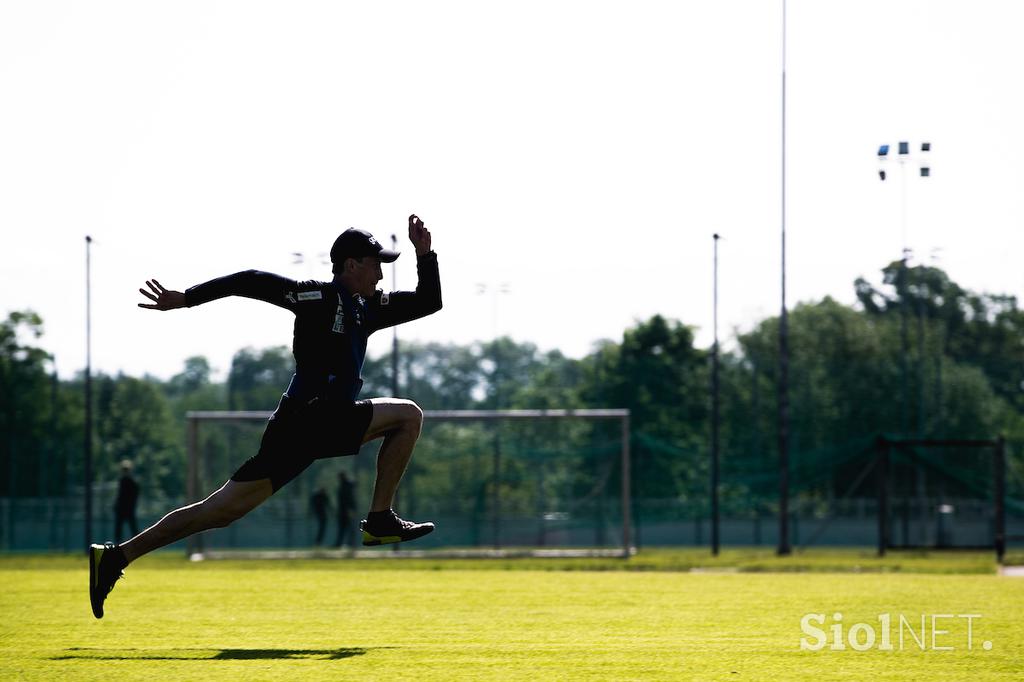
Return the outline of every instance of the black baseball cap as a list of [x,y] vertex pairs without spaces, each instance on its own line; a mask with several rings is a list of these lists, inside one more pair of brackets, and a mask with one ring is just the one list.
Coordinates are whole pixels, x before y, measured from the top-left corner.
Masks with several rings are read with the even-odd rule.
[[392,263],[399,257],[400,253],[393,250],[385,249],[369,232],[354,228],[349,228],[336,238],[331,250],[330,255],[332,263],[341,263],[347,258],[361,258],[367,256],[374,256],[384,263]]

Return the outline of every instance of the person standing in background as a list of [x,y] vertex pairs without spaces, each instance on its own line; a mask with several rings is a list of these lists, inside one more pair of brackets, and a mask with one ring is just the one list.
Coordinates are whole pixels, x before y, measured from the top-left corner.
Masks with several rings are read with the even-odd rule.
[[136,519],[136,509],[140,488],[132,475],[133,464],[130,460],[126,459],[121,462],[121,475],[114,507],[115,523],[114,536],[117,543],[121,542],[123,525],[127,522],[132,536],[138,535],[138,531]]
[[325,489],[320,486],[310,498],[311,510],[316,521],[317,527],[314,545],[318,547],[322,545],[327,521],[327,516],[329,504],[329,498]]
[[354,486],[352,480],[342,470],[339,475],[337,518],[338,529],[335,547],[340,548],[346,539],[351,548],[355,549],[354,510],[355,512]]

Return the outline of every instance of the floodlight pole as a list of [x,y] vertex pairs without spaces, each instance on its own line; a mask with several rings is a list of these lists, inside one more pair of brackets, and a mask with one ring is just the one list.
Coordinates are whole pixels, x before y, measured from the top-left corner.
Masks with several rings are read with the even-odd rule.
[[[397,331],[398,325],[393,325],[392,362],[392,397],[398,397],[398,393],[399,379],[398,375],[399,371],[399,356]],[[392,261],[392,290],[397,292],[397,261]],[[396,250],[397,246],[397,235],[391,234],[392,250]]]
[[[398,393],[399,379],[398,375],[399,369],[398,343],[397,332],[398,324],[392,327],[393,332],[391,362],[392,366],[391,387],[391,392],[393,397],[398,398]],[[397,261],[391,262],[392,276],[392,291],[397,291]],[[400,508],[400,490],[396,489],[393,503],[396,508]],[[391,235],[392,251],[397,249],[397,236],[394,234]],[[398,543],[394,543],[392,547],[393,551],[398,551]],[[411,477],[405,482],[408,486]]]
[[[912,253],[908,241],[908,209],[906,165],[911,159],[909,141],[897,141],[896,156],[900,173],[900,221],[902,252],[896,279],[896,288],[899,299],[900,331],[900,408],[899,425],[901,437],[908,438],[911,430],[910,421],[909,354],[910,350],[909,333],[909,259]],[[925,413],[924,364],[925,338],[924,302],[919,296],[916,313],[918,317],[918,359],[917,366],[918,390],[917,415],[915,432],[918,438],[924,438],[926,424]],[[914,476],[919,500],[921,520],[920,529],[923,544],[927,520],[925,471],[919,464],[914,466]],[[920,162],[920,177],[931,177],[931,142],[920,142],[920,156],[915,158]],[[908,542],[909,528],[909,506],[904,495],[902,527],[904,544]],[[889,144],[879,146],[878,161],[883,164],[889,159]],[[884,182],[887,176],[884,168],[880,168],[879,177]]]
[[786,15],[787,9],[786,0],[783,0],[782,27],[782,84],[781,181],[781,307],[779,330],[779,381],[778,385],[779,495],[779,535],[777,555],[784,556],[791,554],[788,529],[789,461],[789,358],[788,315],[786,297]]
[[711,383],[712,395],[712,451],[710,492],[711,496],[711,550],[713,556],[717,556],[719,552],[719,455],[720,401],[719,366],[718,315],[718,242],[720,237],[716,232],[713,236],[714,244],[713,286],[713,320],[714,340],[712,350],[712,379]]
[[[496,409],[501,409],[501,395],[500,388],[501,379],[498,360],[500,353],[498,341],[498,295],[509,293],[510,289],[508,282],[504,282],[500,284],[490,284],[482,283],[477,285],[477,294],[485,294],[490,289],[492,300],[492,347],[494,351],[494,392]],[[500,549],[500,519],[499,512],[501,504],[500,482],[501,464],[501,441],[497,430],[495,430],[493,444],[492,467],[493,483],[491,493],[493,546],[495,550]]]
[[92,443],[93,439],[92,426],[92,396],[91,373],[91,245],[92,241],[91,236],[85,235],[86,255],[86,361],[84,379],[85,421],[84,428],[84,547],[87,553],[92,540]]
[[902,250],[901,269],[902,289],[900,293],[901,301],[901,346],[902,360],[901,364],[902,384],[901,398],[902,402],[901,415],[901,434],[905,439],[909,434],[909,351],[907,295],[908,289],[908,264],[910,252],[908,245],[907,220],[907,191],[905,163],[905,152],[901,143],[898,148],[901,182],[901,224]]
[[[908,241],[908,208],[906,166],[911,159],[910,151],[911,145],[909,141],[898,141],[896,147],[896,156],[900,174],[900,223],[902,250],[899,268],[896,278],[896,287],[899,298],[900,312],[901,376],[900,431],[902,436],[906,437],[910,435],[909,394],[909,348],[908,321],[909,259],[912,253]],[[925,422],[924,418],[923,367],[924,337],[923,302],[919,301],[917,312],[919,318],[918,322],[919,344],[918,378],[920,383],[917,422],[917,437],[923,437]],[[931,164],[930,160],[931,142],[920,142],[920,156],[915,157],[920,163],[920,177],[931,177]],[[880,163],[879,176],[884,183],[887,176],[884,165],[889,157],[890,144],[884,144],[879,147],[878,157]]]

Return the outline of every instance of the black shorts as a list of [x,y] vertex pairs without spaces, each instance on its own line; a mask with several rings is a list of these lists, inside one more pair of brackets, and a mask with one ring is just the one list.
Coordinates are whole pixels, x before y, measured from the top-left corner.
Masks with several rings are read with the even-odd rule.
[[231,476],[231,480],[243,482],[269,478],[275,492],[297,476],[317,459],[357,454],[371,420],[373,411],[372,403],[367,400],[345,403],[318,399],[310,403],[302,403],[283,395],[278,407],[268,421],[258,453],[249,459]]

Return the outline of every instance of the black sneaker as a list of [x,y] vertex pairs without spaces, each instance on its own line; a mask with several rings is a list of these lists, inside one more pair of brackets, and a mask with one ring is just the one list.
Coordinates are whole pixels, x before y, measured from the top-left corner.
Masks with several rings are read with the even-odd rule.
[[98,619],[103,617],[103,603],[118,579],[122,578],[124,575],[121,567],[116,567],[117,561],[113,553],[117,546],[109,542],[102,545],[94,544],[90,545],[90,579],[89,590],[92,609],[94,616]]
[[432,522],[422,523],[415,523],[401,519],[393,510],[376,514],[368,514],[368,518],[361,521],[359,526],[363,536],[362,545],[367,546],[374,546],[414,540],[432,532],[436,526]]

